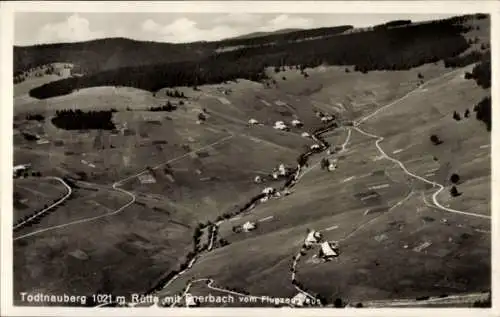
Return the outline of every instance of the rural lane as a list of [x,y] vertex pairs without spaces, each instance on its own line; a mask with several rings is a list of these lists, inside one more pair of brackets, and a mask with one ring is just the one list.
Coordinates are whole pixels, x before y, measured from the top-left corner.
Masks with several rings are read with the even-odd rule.
[[402,162],[390,156],[380,147],[380,142],[384,141],[384,137],[378,136],[359,129],[359,125],[385,109],[394,105],[406,99],[416,92],[421,90],[428,85],[445,77],[463,70],[464,69],[460,68],[442,75],[426,82],[398,99],[378,109],[372,113],[354,122],[354,129],[366,136],[377,139],[375,143],[376,147],[383,157],[399,165],[404,172],[408,175],[421,181],[439,188],[432,196],[433,202],[436,206],[442,210],[453,213],[480,218],[491,219],[490,216],[479,214],[461,211],[449,208],[442,205],[438,202],[437,197],[444,189],[445,187],[439,183],[428,180],[409,171]]
[[22,226],[30,221],[35,218],[43,214],[52,208],[57,206],[63,202],[72,194],[72,190],[70,186],[62,179],[58,177],[54,177],[50,176],[45,178],[49,179],[53,179],[58,181],[64,185],[66,187],[67,191],[66,195],[51,205],[32,216],[24,221],[14,226],[13,229],[16,229]]
[[[106,217],[115,215],[119,213],[131,205],[136,202],[136,197],[133,193],[118,187],[122,185],[125,182],[131,179],[143,174],[147,172],[147,169],[140,172],[116,182],[112,186],[113,189],[127,195],[131,198],[128,202],[119,208],[112,212],[97,216],[82,219],[63,224],[50,227],[39,230],[23,235],[13,238],[14,241],[49,231],[66,227],[73,225],[79,224],[86,223]],[[153,167],[153,169],[156,169],[167,164],[172,163],[176,161],[184,158],[191,154],[222,142],[233,137],[233,135],[229,135],[220,139],[217,141],[169,160]],[[57,204],[59,204],[63,201],[59,201],[55,204]],[[65,200],[69,195],[69,194],[63,199]],[[45,211],[55,205],[50,207],[43,211]],[[63,179],[58,179],[61,181]]]
[[453,213],[469,216],[481,218],[490,219],[491,217],[487,215],[461,211],[449,208],[442,205],[437,201],[437,197],[441,191],[443,191],[445,187],[437,182],[431,181],[415,174],[409,171],[402,162],[394,158],[389,156],[380,146],[380,142],[382,142],[385,138],[372,134],[368,133],[360,129],[357,126],[353,128],[359,132],[367,136],[377,139],[375,143],[378,150],[384,158],[393,162],[399,165],[405,174],[431,185],[439,187],[439,190],[434,193],[432,197],[433,202],[436,206],[442,210]]

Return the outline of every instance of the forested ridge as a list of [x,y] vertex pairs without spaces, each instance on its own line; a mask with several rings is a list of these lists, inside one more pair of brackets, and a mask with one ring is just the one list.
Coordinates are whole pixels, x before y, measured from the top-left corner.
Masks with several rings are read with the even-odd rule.
[[77,64],[77,72],[84,74],[89,74],[125,66],[139,66],[151,64],[200,59],[213,51],[214,46],[203,42],[179,44],[137,41],[123,38],[109,38],[83,42],[39,45],[24,47],[14,47],[14,76],[30,69],[56,62]]
[[[472,16],[462,16],[433,22],[406,25],[407,21],[395,21],[385,26],[403,26],[399,27],[381,27],[362,32],[356,32],[302,41],[289,42],[285,41],[280,44],[247,46],[237,50],[211,54],[199,60],[184,60],[150,65],[126,67],[107,70],[81,77],[73,77],[45,84],[30,91],[32,97],[42,99],[67,94],[78,89],[100,86],[129,86],[154,92],[164,87],[191,86],[219,83],[240,78],[259,81],[267,77],[265,71],[266,67],[300,65],[303,69],[307,67],[315,67],[322,64],[335,65],[353,65],[357,71],[366,72],[374,70],[404,70],[441,60],[448,60],[449,67],[481,58],[481,54],[470,54],[455,61],[470,45],[462,35],[471,28],[463,23]],[[325,28],[281,34],[274,34],[269,36],[286,39],[325,32]],[[227,40],[225,43],[254,43],[262,38]]]

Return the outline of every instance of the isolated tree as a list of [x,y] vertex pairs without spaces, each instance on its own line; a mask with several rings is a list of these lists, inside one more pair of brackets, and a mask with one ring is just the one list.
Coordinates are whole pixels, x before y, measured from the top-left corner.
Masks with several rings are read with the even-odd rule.
[[362,308],[363,306],[364,305],[360,302],[359,302],[354,306],[357,308]]
[[327,300],[326,296],[325,296],[322,294],[317,294],[316,299],[319,300],[320,304],[323,305],[327,304]]
[[334,307],[337,308],[343,308],[344,306],[344,304],[341,298],[336,298],[334,302]]
[[420,73],[418,73],[418,77],[419,79],[423,79],[425,77]]
[[430,136],[430,138],[431,142],[435,145],[438,145],[442,143],[442,142],[437,135],[434,134]]
[[329,166],[329,162],[328,159],[324,158],[321,161],[321,169],[325,169]]
[[464,112],[464,117],[468,118],[470,114],[470,113],[469,109],[465,109],[467,110]]
[[349,73],[350,72],[349,68],[345,68],[345,73]]
[[276,72],[274,73],[279,73],[281,70],[279,66],[275,66],[274,71]]
[[461,195],[455,186],[452,186],[450,190],[450,193],[452,197],[456,197]]
[[206,119],[206,117],[203,113],[199,113],[198,116],[198,120],[203,121],[207,120]]
[[455,173],[450,176],[450,181],[455,184],[457,184],[459,182],[460,178],[458,174]]
[[288,79],[284,76],[281,78],[284,80]]
[[455,121],[459,121],[461,120],[460,113],[459,115],[457,111],[454,111],[453,115],[453,119],[457,120]]

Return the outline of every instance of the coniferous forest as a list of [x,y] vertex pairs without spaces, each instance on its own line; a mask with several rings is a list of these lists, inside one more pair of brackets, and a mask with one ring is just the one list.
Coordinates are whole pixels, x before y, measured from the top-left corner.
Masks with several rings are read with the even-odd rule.
[[[335,65],[354,65],[357,71],[365,72],[375,70],[404,70],[424,64],[455,57],[470,47],[462,33],[467,31],[467,27],[460,23],[468,18],[464,16],[449,19],[420,24],[413,24],[405,27],[379,28],[364,32],[338,35],[304,41],[269,45],[259,45],[221,53],[213,53],[197,61],[191,60],[177,61],[152,65],[125,67],[99,72],[89,75],[64,79],[46,84],[29,91],[32,97],[42,99],[67,94],[77,89],[99,86],[129,86],[154,92],[164,87],[187,86],[194,86],[219,83],[240,78],[258,81],[266,78],[265,67],[299,65],[303,68],[318,66],[322,64]],[[243,39],[243,41],[251,41],[254,39]]]
[[85,112],[79,109],[75,110],[69,109],[71,110],[64,110],[56,111],[56,116],[51,119],[52,123],[57,127],[61,129],[70,130],[82,130],[95,129],[110,130],[117,129],[112,121],[113,110],[105,111],[91,111]]

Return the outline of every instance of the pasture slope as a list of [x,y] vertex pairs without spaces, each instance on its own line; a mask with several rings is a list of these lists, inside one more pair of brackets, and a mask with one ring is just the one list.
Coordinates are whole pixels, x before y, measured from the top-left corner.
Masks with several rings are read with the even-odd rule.
[[[474,65],[451,70],[441,61],[406,70],[358,72],[351,67],[323,66],[301,70],[290,66],[282,70],[266,69],[270,82],[259,83],[242,79],[215,85],[167,88],[151,93],[134,88],[108,86],[84,88],[67,95],[40,100],[29,97],[29,89],[61,78],[53,74],[27,79],[16,85],[14,116],[14,164],[33,163],[31,168],[62,182],[68,191],[60,193],[56,202],[39,212],[45,216],[25,223],[14,235],[14,295],[26,290],[84,295],[98,293],[129,294],[151,292],[159,296],[218,294],[291,297],[300,291],[330,307],[335,299],[372,305],[423,305],[414,301],[415,297],[480,292],[490,288],[490,134],[473,116],[454,121],[452,114],[469,110],[489,92],[463,77]],[[113,115],[114,130],[65,130],[57,128],[50,119],[61,109],[117,110]],[[317,259],[317,247],[307,250],[301,248],[308,229],[321,230],[326,240],[337,240],[342,254],[333,261],[323,263]],[[32,179],[15,179],[18,190],[18,200],[29,206],[39,206],[33,194]],[[265,187],[290,188],[291,194],[257,204],[255,199]],[[325,126],[316,115],[317,110],[335,115],[338,126],[315,137],[314,133]],[[307,164],[297,168],[297,157],[324,141],[333,152],[310,154]],[[202,223],[206,228],[206,252],[193,248],[193,232]],[[296,173],[289,179],[273,180],[269,173],[281,163]],[[277,120],[289,124],[298,118],[305,126],[282,132],[271,128]],[[249,221],[259,224],[254,231],[237,233],[233,228]],[[450,196],[450,176],[459,173],[458,196]],[[332,173],[320,168],[322,157],[336,161],[337,167]],[[172,111],[149,111],[170,101],[178,108]],[[41,185],[36,190],[52,198],[56,189]],[[173,98],[166,93],[175,88],[187,97]],[[443,144],[433,145],[428,137],[438,135]],[[36,121],[25,116],[37,112],[44,118]],[[27,133],[49,142],[36,142],[26,137]],[[255,184],[254,176],[261,176],[264,182]],[[262,124],[247,124],[252,117]],[[301,137],[302,132],[313,134],[312,138]],[[73,180],[67,185],[62,178]],[[200,122],[200,112],[206,119]]]
[[[370,299],[405,298],[483,290],[489,285],[490,254],[489,239],[489,179],[481,176],[489,172],[472,175],[460,185],[464,190],[463,195],[468,195],[468,184],[483,186],[473,193],[481,203],[471,206],[448,207],[454,200],[442,188],[449,189],[448,177],[433,181],[418,175],[427,168],[442,164],[447,168],[460,173],[469,156],[479,153],[484,157],[476,169],[489,169],[488,153],[478,148],[472,152],[463,145],[453,152],[442,150],[436,163],[422,148],[432,153],[436,152],[428,138],[437,126],[444,124],[457,133],[446,137],[450,143],[460,142],[489,143],[489,135],[477,120],[458,122],[450,119],[455,107],[461,111],[476,103],[484,92],[472,83],[461,78],[468,68],[456,70],[441,76],[358,121],[352,130],[352,137],[347,145],[347,152],[338,154],[339,168],[331,174],[312,168],[306,169],[293,195],[283,198],[281,202],[260,207],[249,214],[234,220],[231,225],[273,216],[272,220],[263,224],[255,231],[240,237],[221,227],[219,234],[232,243],[199,259],[189,271],[159,294],[174,294],[187,281],[210,276],[217,284],[257,296],[292,297],[294,293],[289,274],[294,249],[301,245],[306,228],[322,229],[335,228],[324,232],[327,238],[340,241],[342,254],[337,261],[319,264],[307,260],[296,267],[298,279],[310,290],[327,298],[330,304],[337,296],[352,302]],[[388,183],[375,172],[385,169],[388,179],[394,178],[403,184],[392,183],[389,189],[379,190],[379,198],[365,206],[348,198],[361,189],[367,190],[370,185]],[[383,144],[393,145],[402,141],[409,149],[397,152],[400,158],[396,159],[390,154],[399,148],[387,148]],[[391,125],[398,133],[385,133],[386,122],[379,122],[397,115],[399,123],[392,119]],[[387,208],[373,217],[369,212],[371,206]],[[435,206],[425,203],[419,192],[430,195]],[[420,120],[411,126],[416,110],[426,121]],[[431,246],[421,252],[417,247],[425,241]],[[375,126],[383,137],[362,130],[374,131]],[[333,142],[346,148],[341,137]],[[387,265],[391,265],[391,274],[384,272]],[[397,190],[402,187],[409,188],[405,193]],[[471,245],[475,246],[475,252],[468,252]],[[426,92],[432,95],[432,100],[427,100]],[[462,99],[466,92],[470,99]],[[440,115],[435,115],[438,106]]]

